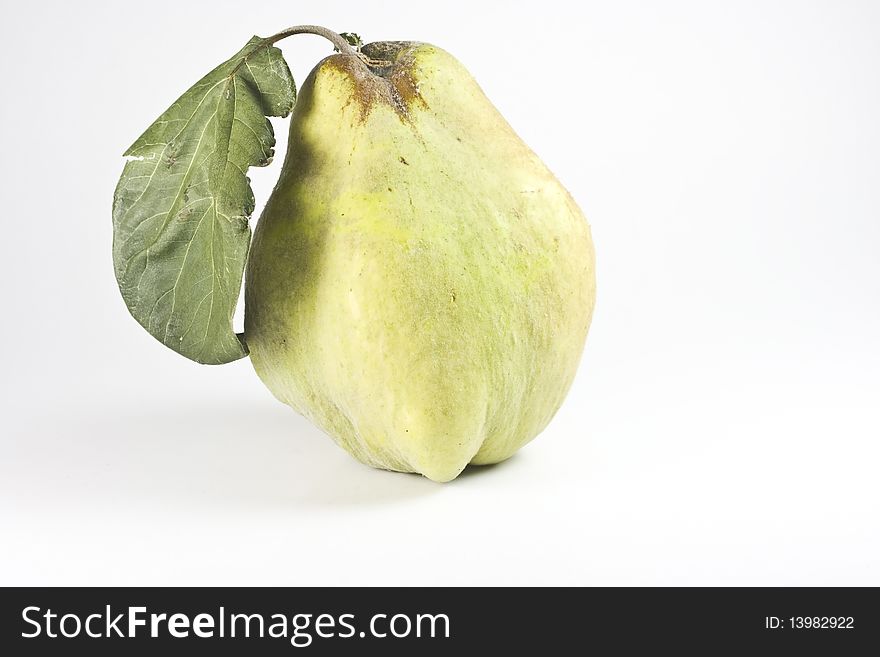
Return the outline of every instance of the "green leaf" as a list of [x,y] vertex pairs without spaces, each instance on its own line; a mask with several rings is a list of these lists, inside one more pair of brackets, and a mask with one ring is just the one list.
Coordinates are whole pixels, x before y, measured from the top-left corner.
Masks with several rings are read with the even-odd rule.
[[[357,34],[352,32],[343,32],[339,34],[353,47],[358,51],[363,44],[363,39]],[[338,47],[333,49],[338,52]]]
[[279,50],[254,36],[243,49],[191,87],[143,133],[124,155],[129,156],[113,198],[113,261],[119,288],[132,316],[159,341],[185,356],[200,363],[224,364],[247,355],[247,348],[233,331],[232,322],[250,242],[249,221],[255,202],[246,173],[249,166],[265,166],[272,160],[275,137],[267,116],[287,116],[296,98],[292,76]]

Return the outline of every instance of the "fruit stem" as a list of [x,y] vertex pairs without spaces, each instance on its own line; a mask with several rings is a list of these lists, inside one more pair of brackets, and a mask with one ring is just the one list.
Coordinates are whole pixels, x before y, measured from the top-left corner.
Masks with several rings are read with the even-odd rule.
[[336,32],[320,26],[310,25],[300,25],[285,29],[269,37],[264,40],[267,45],[273,44],[278,41],[292,35],[301,34],[313,34],[323,37],[331,42],[340,53],[348,55],[357,55],[357,53],[348,42],[348,41]]

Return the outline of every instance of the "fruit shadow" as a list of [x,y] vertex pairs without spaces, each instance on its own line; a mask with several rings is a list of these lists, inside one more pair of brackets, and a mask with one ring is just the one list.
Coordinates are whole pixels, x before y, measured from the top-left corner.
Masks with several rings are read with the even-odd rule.
[[[56,450],[58,472],[69,478],[71,474],[70,458],[81,458],[76,478],[88,481],[88,488],[121,503],[179,506],[273,508],[386,506],[440,493],[442,486],[420,476],[376,470],[358,463],[304,418],[279,404],[250,402],[239,407],[199,405],[164,409],[119,409],[77,419],[82,426],[72,427],[81,442],[67,458],[64,448]],[[82,459],[81,455],[101,455],[98,462]]]

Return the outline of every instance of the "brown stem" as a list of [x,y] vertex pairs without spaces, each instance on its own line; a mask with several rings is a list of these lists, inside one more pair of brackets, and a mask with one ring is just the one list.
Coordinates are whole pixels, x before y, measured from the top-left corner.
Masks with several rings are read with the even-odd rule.
[[264,40],[266,44],[273,44],[278,41],[292,35],[301,34],[312,34],[321,36],[330,41],[340,53],[348,55],[358,55],[352,47],[342,36],[335,32],[324,27],[312,25],[301,25],[288,28]]

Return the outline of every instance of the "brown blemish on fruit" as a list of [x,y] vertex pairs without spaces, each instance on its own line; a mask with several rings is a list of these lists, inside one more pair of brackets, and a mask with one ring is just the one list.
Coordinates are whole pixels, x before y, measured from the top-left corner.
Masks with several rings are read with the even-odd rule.
[[416,48],[421,44],[404,42],[385,42],[364,46],[362,50],[368,57],[376,58],[378,53],[391,65],[379,66],[369,65],[358,56],[337,54],[326,58],[320,66],[340,72],[351,81],[353,87],[352,102],[356,102],[360,109],[360,120],[363,122],[374,108],[381,104],[389,105],[398,115],[402,121],[409,122],[411,110],[417,107],[428,108],[419,92],[414,70],[415,59],[414,55]]

